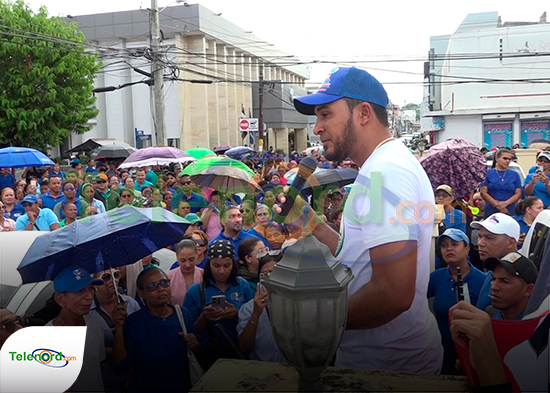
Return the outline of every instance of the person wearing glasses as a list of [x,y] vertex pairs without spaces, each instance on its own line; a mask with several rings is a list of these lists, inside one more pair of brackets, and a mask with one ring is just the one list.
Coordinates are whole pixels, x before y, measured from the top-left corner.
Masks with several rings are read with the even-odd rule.
[[236,345],[238,337],[236,328],[238,319],[238,311],[240,307],[254,297],[254,293],[247,281],[237,276],[237,270],[235,262],[235,248],[229,240],[214,240],[209,244],[208,251],[209,262],[206,264],[203,277],[203,283],[192,285],[188,290],[183,304],[190,312],[196,328],[202,338],[204,349],[200,360],[205,371],[220,358],[235,358],[239,356]]
[[19,317],[8,310],[4,308],[0,308],[0,349],[1,349],[6,340],[13,334],[24,327],[24,323],[21,317]]
[[[115,306],[113,318],[115,322],[115,332],[113,348],[111,357],[114,373],[122,375],[132,367],[133,372],[129,375],[130,379],[127,391],[132,392],[140,391],[147,392],[187,392],[191,388],[187,350],[187,346],[197,355],[201,349],[191,315],[185,307],[171,305],[171,283],[166,274],[159,268],[150,268],[141,272],[137,279],[138,294],[142,299],[145,307],[127,317],[127,309],[128,303],[119,304]],[[177,315],[176,306],[181,310],[188,335],[184,335]]]
[[132,206],[134,201],[134,191],[132,188],[126,187],[122,187],[120,191],[120,196],[119,200],[120,200],[118,207],[122,207],[127,205]]
[[203,269],[196,266],[199,261],[197,253],[197,245],[195,241],[191,239],[184,239],[177,244],[175,248],[178,266],[178,268],[170,270],[167,275],[171,282],[171,304],[176,305],[183,305],[188,288],[195,283],[200,283],[203,279]]
[[274,267],[283,257],[283,251],[266,249],[258,253],[257,258],[259,262],[258,271],[258,280],[259,284],[256,289],[254,298],[245,304],[239,309],[237,331],[239,336],[238,341],[239,347],[242,352],[246,354],[250,354],[250,359],[264,361],[280,363],[286,363],[286,360],[280,351],[274,339],[268,312],[266,309],[269,303],[268,292],[261,283],[262,278],[269,275],[273,271]]
[[202,212],[208,205],[207,200],[201,195],[197,193],[193,192],[193,183],[189,175],[182,175],[180,178],[180,183],[181,187],[177,189],[177,190],[173,197],[171,202],[171,206],[172,210],[176,210],[178,207],[180,201],[183,200],[189,202],[191,209],[190,213],[195,213]]
[[77,216],[83,216],[83,210],[87,205],[84,206],[83,202],[77,197],[78,183],[73,181],[66,181],[62,187],[62,191],[66,199],[56,204],[53,210],[59,220],[65,219],[64,208],[65,204],[69,203],[75,205],[77,209]]
[[105,284],[97,287],[90,311],[90,315],[98,320],[102,326],[107,359],[101,363],[101,371],[106,391],[121,391],[120,388],[123,387],[123,377],[115,375],[112,371],[111,361],[110,357],[112,350],[114,338],[115,323],[112,316],[117,305],[127,303],[126,311],[129,315],[141,309],[137,301],[129,296],[118,293],[118,286],[121,274],[119,269],[114,270],[108,269],[94,274],[92,278],[102,280]]
[[36,230],[43,231],[52,231],[60,228],[59,222],[55,214],[51,210],[46,208],[44,209],[39,208],[39,198],[33,194],[29,194],[22,199],[21,204],[27,213],[19,217],[16,222],[16,230],[21,230],[32,231]]
[[4,216],[4,214],[6,210],[4,203],[0,201],[0,231],[14,231],[15,229],[15,221],[11,219]]

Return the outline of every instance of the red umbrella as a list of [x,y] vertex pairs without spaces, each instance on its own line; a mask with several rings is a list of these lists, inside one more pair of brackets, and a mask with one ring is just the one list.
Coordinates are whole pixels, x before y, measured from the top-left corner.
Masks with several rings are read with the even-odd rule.
[[434,189],[438,186],[444,184],[450,185],[456,198],[460,198],[466,196],[473,190],[481,185],[486,176],[486,159],[478,147],[465,140],[457,138],[458,139],[451,139],[436,145],[431,148],[428,155],[421,158],[420,162],[425,171]]

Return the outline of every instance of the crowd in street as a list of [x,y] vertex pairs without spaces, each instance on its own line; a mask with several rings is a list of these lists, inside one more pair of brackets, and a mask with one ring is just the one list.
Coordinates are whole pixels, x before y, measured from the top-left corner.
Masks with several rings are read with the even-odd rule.
[[[296,99],[295,106],[300,113],[317,116],[315,132],[320,135],[326,151],[314,154],[320,168],[352,167],[360,172],[354,187],[333,187],[316,200],[303,201],[304,209],[297,214],[312,222],[311,231],[343,263],[349,265],[355,277],[349,287],[347,326],[334,361],[335,366],[431,374],[461,374],[474,367],[480,378],[479,391],[510,391],[519,383],[504,372],[504,363],[498,352],[499,338],[492,335],[491,320],[518,320],[542,316],[538,310],[546,296],[531,298],[543,284],[538,278],[540,267],[518,252],[536,215],[550,204],[550,151],[539,152],[535,167],[522,184],[517,173],[509,169],[512,151],[499,148],[484,182],[467,195],[457,195],[449,184],[431,185],[417,158],[389,133],[386,110],[387,96],[381,84],[366,72],[351,68],[336,68],[316,94]],[[161,207],[191,222],[183,240],[171,246],[177,260],[168,272],[158,268],[152,255],[126,267],[96,272],[67,268],[54,279],[55,295],[39,316],[46,323],[56,326],[88,326],[84,369],[70,391],[188,391],[191,387],[189,347],[206,371],[219,358],[248,358],[261,361],[286,362],[273,337],[268,309],[269,296],[261,281],[284,256],[285,245],[303,236],[291,226],[272,221],[284,202],[289,172],[297,172],[301,156],[284,157],[272,153],[238,157],[255,172],[254,181],[260,186],[246,194],[228,194],[196,184],[180,164],[117,170],[118,162],[72,161],[70,171],[62,172],[57,164],[45,171],[29,167],[19,181],[4,167],[1,173],[0,229],[55,231],[80,219],[128,205],[145,208]],[[374,201],[356,187],[373,172],[391,173],[392,191],[400,200],[441,205],[445,213],[436,244],[436,270],[429,272],[433,222],[421,222],[411,208],[400,213],[414,225],[384,221],[377,224],[356,219],[354,214],[365,213]],[[1,310],[3,343],[7,334],[21,328],[21,320],[7,310]],[[465,337],[472,349],[468,358],[459,358],[457,345],[465,346]],[[385,200],[379,209],[393,218],[395,207]],[[532,380],[526,386],[540,386],[540,380]],[[434,299],[431,311],[427,299]]]

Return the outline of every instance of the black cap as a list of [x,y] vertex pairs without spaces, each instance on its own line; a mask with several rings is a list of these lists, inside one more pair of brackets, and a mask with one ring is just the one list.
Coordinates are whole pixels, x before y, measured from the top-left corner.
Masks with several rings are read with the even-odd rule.
[[522,278],[529,284],[534,284],[538,276],[538,271],[534,263],[529,259],[517,252],[512,252],[500,259],[491,257],[486,259],[484,263],[485,268],[493,271],[498,264],[501,264],[509,273]]

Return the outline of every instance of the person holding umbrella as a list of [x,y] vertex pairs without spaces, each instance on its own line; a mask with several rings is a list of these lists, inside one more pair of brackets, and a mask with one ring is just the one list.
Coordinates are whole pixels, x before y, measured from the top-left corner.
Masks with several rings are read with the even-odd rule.
[[481,195],[485,201],[484,212],[485,218],[495,213],[500,212],[506,214],[513,214],[517,201],[521,198],[522,190],[521,180],[517,172],[508,169],[512,156],[510,150],[506,149],[499,149],[495,154],[493,162],[493,167],[487,171],[487,175],[485,180],[481,186]]

